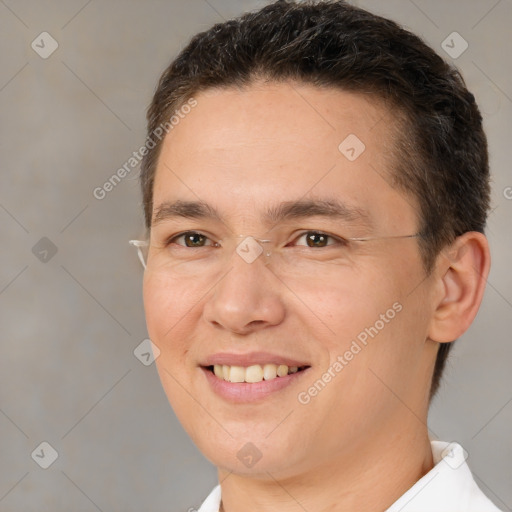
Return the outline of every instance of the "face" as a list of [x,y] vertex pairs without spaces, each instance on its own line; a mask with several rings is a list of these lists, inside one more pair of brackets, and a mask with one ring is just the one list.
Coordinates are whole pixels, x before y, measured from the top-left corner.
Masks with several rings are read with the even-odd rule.
[[[392,156],[389,151],[391,116],[383,107],[357,94],[285,83],[253,85],[244,90],[206,90],[196,96],[197,104],[166,137],[154,179],[154,205],[148,262],[144,277],[144,302],[149,336],[161,351],[156,363],[161,382],[176,415],[199,449],[217,466],[237,473],[295,475],[317,465],[350,458],[389,440],[394,433],[419,424],[416,415],[426,415],[430,377],[435,354],[426,339],[431,311],[432,286],[423,269],[416,238],[392,238],[342,243],[345,238],[413,235],[418,229],[415,200],[388,185]],[[257,238],[276,241],[269,257],[265,252],[250,262],[234,249],[237,235],[252,236],[244,249],[253,252]],[[297,201],[345,205],[339,215],[327,215],[319,208],[288,209],[288,216],[265,215]],[[207,203],[221,218],[201,215],[198,208],[177,212],[168,206],[177,201]],[[260,382],[225,382],[222,371],[228,379]],[[177,236],[191,230],[192,236]]]

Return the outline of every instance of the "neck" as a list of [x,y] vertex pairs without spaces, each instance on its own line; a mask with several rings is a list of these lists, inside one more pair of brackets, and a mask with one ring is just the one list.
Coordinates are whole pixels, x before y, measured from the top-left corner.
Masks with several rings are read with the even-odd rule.
[[314,470],[282,479],[268,471],[253,478],[219,469],[219,480],[222,484],[222,502],[220,512],[238,512],[242,510],[257,510],[261,512],[275,511],[278,504],[280,512],[294,512],[306,510],[310,512],[383,511],[389,507],[433,467],[433,456],[426,426],[418,429],[418,418],[413,418],[410,422],[416,422],[415,429],[409,434],[405,425],[397,426],[395,435],[375,436],[369,443],[366,439],[363,445],[332,459],[325,464],[311,464]]

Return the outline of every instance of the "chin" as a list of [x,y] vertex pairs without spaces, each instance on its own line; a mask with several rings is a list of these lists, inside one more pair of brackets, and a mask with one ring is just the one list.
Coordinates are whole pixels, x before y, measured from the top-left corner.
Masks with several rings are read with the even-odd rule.
[[[241,440],[242,436],[237,438],[231,437],[224,433],[219,438],[211,437],[204,437],[205,432],[201,432],[201,439],[195,439],[191,436],[192,440],[207,459],[218,468],[225,471],[256,478],[268,479],[270,475],[293,476],[297,471],[300,465],[299,455],[294,449],[294,457],[290,457],[290,449],[287,442],[279,438],[272,440],[271,438],[265,439],[266,436],[261,436],[261,441],[255,436]],[[295,443],[295,447],[301,444]]]

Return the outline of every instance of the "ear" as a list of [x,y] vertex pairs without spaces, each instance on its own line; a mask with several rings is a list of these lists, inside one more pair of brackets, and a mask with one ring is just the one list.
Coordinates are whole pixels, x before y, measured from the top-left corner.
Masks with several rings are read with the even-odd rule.
[[436,282],[434,296],[434,311],[429,330],[429,338],[440,343],[454,341],[466,331],[474,319],[481,304],[490,268],[490,253],[487,238],[480,232],[468,232],[456,238],[454,242],[440,253],[437,259],[435,268]]

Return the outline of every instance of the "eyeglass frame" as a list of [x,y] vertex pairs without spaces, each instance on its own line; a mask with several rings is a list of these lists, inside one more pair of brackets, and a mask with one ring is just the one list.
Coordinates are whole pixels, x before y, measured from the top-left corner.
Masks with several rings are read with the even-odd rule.
[[[395,239],[416,238],[424,236],[424,233],[420,231],[416,233],[407,235],[394,235],[384,236],[362,237],[347,237],[343,239],[346,241],[368,241],[388,239]],[[142,247],[146,247],[149,245],[149,241],[145,240],[129,240],[128,243],[136,248],[138,257],[145,271],[148,266],[144,260],[144,256],[142,252]],[[244,239],[251,238],[260,243],[268,243],[274,241],[271,239],[259,239],[250,235],[238,234],[240,235],[235,235],[235,238]],[[265,256],[270,256],[270,251]]]

